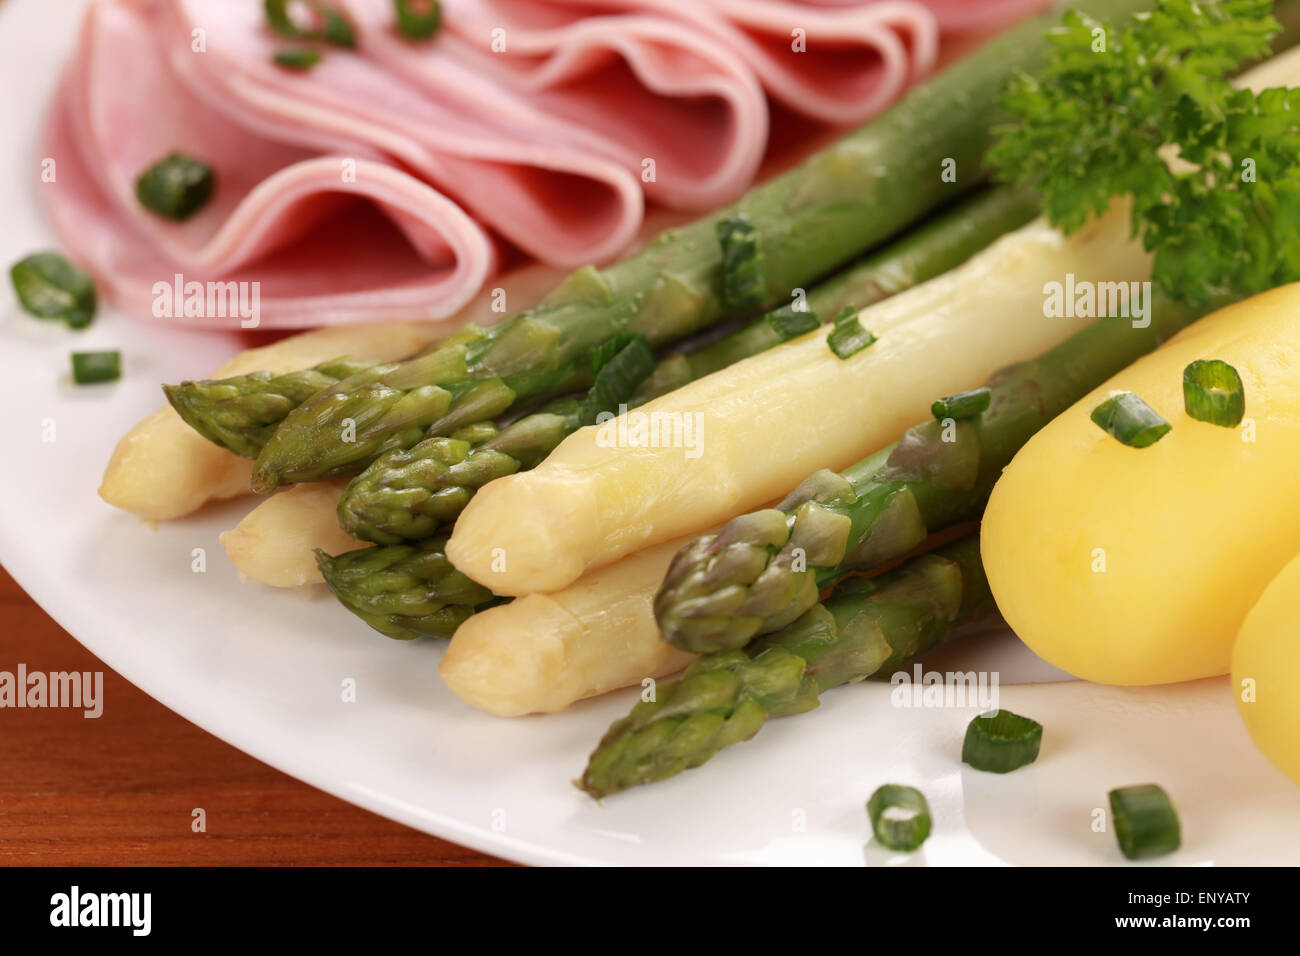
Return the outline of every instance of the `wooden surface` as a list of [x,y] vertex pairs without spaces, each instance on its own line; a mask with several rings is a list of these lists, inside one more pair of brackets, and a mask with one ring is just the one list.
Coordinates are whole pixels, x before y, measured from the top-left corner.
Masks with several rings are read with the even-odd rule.
[[[346,803],[287,776],[233,748],[165,708],[106,667],[49,618],[0,567],[0,670],[15,673],[20,662],[30,671],[103,671],[105,707],[99,719],[86,719],[80,710],[0,708],[0,865],[498,865],[499,860],[404,827]],[[206,832],[192,831],[195,808],[205,811]]]

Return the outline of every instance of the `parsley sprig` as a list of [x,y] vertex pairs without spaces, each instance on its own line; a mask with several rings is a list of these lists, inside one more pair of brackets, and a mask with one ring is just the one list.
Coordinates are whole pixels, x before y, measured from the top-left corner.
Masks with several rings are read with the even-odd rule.
[[1039,190],[1051,223],[1068,233],[1079,228],[1090,214],[1104,212],[1113,196],[1132,196],[1133,227],[1154,254],[1153,279],[1172,297],[1201,305],[1220,291],[1248,295],[1300,278],[1300,89],[1237,90],[1226,77],[1244,63],[1267,55],[1269,40],[1279,28],[1267,0],[1160,0],[1152,12],[1137,15],[1120,31],[1072,11],[1053,35],[1050,65],[1036,78],[1021,74],[1012,81],[1003,100],[1011,121],[999,127],[990,159],[1000,178]]

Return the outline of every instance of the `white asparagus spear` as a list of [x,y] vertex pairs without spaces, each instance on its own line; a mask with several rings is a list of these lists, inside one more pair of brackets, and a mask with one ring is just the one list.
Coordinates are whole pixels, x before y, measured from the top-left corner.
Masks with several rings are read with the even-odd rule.
[[576,701],[678,671],[695,657],[661,641],[652,606],[654,594],[675,552],[689,539],[680,539],[651,548],[588,575],[562,591],[546,595],[535,594],[479,613],[459,627],[440,664],[439,674],[456,694],[473,706],[502,717],[560,711]]
[[314,559],[314,549],[319,548],[332,555],[366,546],[367,542],[354,539],[339,527],[335,512],[347,480],[290,486],[262,501],[232,529],[221,533],[219,540],[229,558],[246,578],[275,587],[298,587],[324,583]]
[[[1127,209],[1118,208],[1066,239],[1041,220],[1010,234],[951,272],[861,312],[861,323],[880,340],[844,361],[829,351],[826,328],[768,351],[677,390],[611,423],[584,428],[569,437],[537,468],[492,482],[478,492],[458,521],[446,552],[457,568],[500,595],[559,591],[586,573],[656,543],[695,532],[780,496],[818,468],[840,469],[884,445],[927,414],[934,398],[976,385],[1002,367],[1044,352],[1087,325],[1087,318],[1048,318],[1044,310],[1046,282],[1123,282],[1148,280],[1151,259],[1129,235]],[[634,432],[638,423],[659,431],[657,444]]]

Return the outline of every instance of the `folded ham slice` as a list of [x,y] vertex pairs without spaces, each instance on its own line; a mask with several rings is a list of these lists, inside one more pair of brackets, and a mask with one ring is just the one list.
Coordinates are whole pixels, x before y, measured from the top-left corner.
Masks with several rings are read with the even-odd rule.
[[[1028,0],[997,0],[989,17],[970,17],[956,0],[443,0],[443,29],[431,43],[412,43],[395,32],[391,0],[335,0],[357,27],[357,50],[324,49],[319,64],[301,72],[273,65],[272,56],[286,42],[268,30],[261,0],[94,0],[51,112],[46,153],[58,163],[58,184],[43,192],[51,220],[69,253],[93,271],[106,294],[139,317],[232,327],[239,316],[167,314],[158,290],[183,282],[258,283],[261,326],[289,328],[347,321],[451,317],[491,279],[507,246],[558,268],[611,259],[630,244],[643,221],[646,197],[676,210],[714,209],[749,186],[769,150],[770,101],[820,124],[856,124],[878,112],[935,64],[945,17],[967,30],[1036,5]],[[174,150],[211,164],[219,183],[211,201],[187,221],[176,224],[139,207],[133,183],[144,169]]]
[[[332,157],[255,136],[186,91],[168,67],[154,10],[124,2],[92,5],[51,118],[45,154],[56,160],[57,182],[42,192],[53,224],[69,254],[93,270],[102,290],[134,316],[238,328],[240,316],[159,314],[157,284],[171,286],[178,272],[188,281],[257,282],[261,325],[299,327],[372,317],[416,319],[450,314],[470,299],[496,268],[496,250],[487,232],[454,201],[363,147]],[[184,223],[172,223],[141,208],[133,193],[137,174],[173,149],[202,158],[213,167],[219,184],[210,203]]]

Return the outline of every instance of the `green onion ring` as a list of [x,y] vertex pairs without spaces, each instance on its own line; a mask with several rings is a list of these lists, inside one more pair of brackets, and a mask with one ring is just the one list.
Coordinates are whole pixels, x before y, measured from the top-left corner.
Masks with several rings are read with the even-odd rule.
[[1117,841],[1124,856],[1130,860],[1145,859],[1165,855],[1178,849],[1181,841],[1180,824],[1176,811],[1164,790],[1154,783],[1116,789],[1109,792],[1110,808]]
[[974,717],[968,726],[962,749],[962,761],[979,770],[997,773],[1006,773],[1033,762],[1038,757],[1043,729],[1040,723],[1005,710],[999,709]]
[[[915,850],[927,839],[931,831],[931,815],[927,800],[919,790],[905,785],[887,784],[875,790],[867,804],[867,810],[876,840],[889,850],[907,852]],[[910,816],[899,818],[886,816],[890,810],[910,811]]]
[[71,356],[74,383],[79,384],[93,384],[114,381],[120,378],[120,351],[73,352]]
[[1185,410],[1190,418],[1233,429],[1239,425],[1244,415],[1244,388],[1241,378],[1234,367],[1220,360],[1197,360],[1186,366],[1183,375],[1183,387]]
[[1125,391],[1114,394],[1095,408],[1090,415],[1092,421],[1123,444],[1136,448],[1144,448],[1153,444],[1171,430],[1171,426],[1153,409],[1134,393]]
[[833,327],[827,338],[828,347],[839,359],[844,360],[875,343],[878,339],[872,332],[863,327],[858,317],[857,310],[852,307],[846,307],[833,321]]
[[976,417],[989,408],[991,401],[991,390],[987,387],[980,387],[938,399],[931,406],[932,415],[937,420],[948,418],[959,420]]
[[394,4],[399,32],[408,39],[421,40],[428,39],[437,33],[441,26],[441,8],[439,0],[394,0]]

